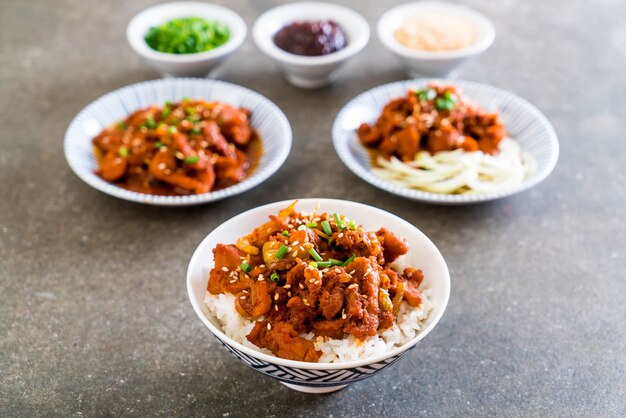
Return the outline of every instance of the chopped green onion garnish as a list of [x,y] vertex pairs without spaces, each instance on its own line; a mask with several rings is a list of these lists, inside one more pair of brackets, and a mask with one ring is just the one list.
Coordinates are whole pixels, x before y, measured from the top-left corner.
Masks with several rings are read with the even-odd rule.
[[124,146],[121,146],[118,150],[118,155],[123,158],[127,158],[129,155],[129,151],[128,147]]
[[150,116],[146,119],[145,124],[145,126],[150,129],[152,129],[156,128],[156,123],[153,117],[151,116]]
[[317,222],[312,222],[310,223],[306,223],[305,226],[309,228],[313,228],[317,227]]
[[289,231],[288,230],[284,230],[281,232],[281,236],[282,235],[286,237],[290,236],[289,235]]
[[415,94],[417,95],[418,99],[423,101],[426,100],[430,100],[434,99],[437,95],[436,91],[434,89],[430,88],[425,88],[427,89],[421,89],[416,91]]
[[458,100],[457,96],[450,91],[445,91],[443,95],[443,97],[447,100],[452,101],[450,102],[457,103],[458,101]]
[[325,220],[321,222],[322,227],[324,231],[327,235],[332,235],[333,231],[332,230],[329,222]]
[[162,118],[167,118],[171,112],[171,107],[169,103],[166,103],[165,107],[163,109],[162,114]]
[[313,261],[309,263],[309,267],[310,266],[314,268],[317,268],[318,266],[319,265],[315,262]]
[[351,220],[348,225],[351,230],[356,230],[357,228],[357,226],[355,222]]
[[283,244],[276,252],[275,254],[275,258],[279,259],[283,257],[287,252],[288,251],[288,247]]
[[331,237],[328,241],[328,245],[332,247],[334,241]]
[[163,144],[159,142],[155,142],[157,143],[154,143],[153,147],[156,149],[158,149],[162,147],[163,145]]
[[356,257],[356,255],[354,254],[341,264],[342,267],[344,267],[348,265],[352,262],[353,262]]
[[318,267],[321,268],[326,268],[331,266],[331,262],[329,261],[318,261],[317,264]]
[[277,282],[280,280],[280,276],[276,272],[272,272],[270,276],[270,279],[271,281],[276,283]]
[[189,97],[183,97],[182,100],[184,102],[190,102],[191,100],[191,98]]
[[450,98],[445,97],[445,93],[443,97],[439,97],[435,99],[435,107],[439,110],[444,110],[451,111],[455,106],[458,100],[454,96],[450,95],[449,96]]
[[190,132],[193,134],[197,134],[195,135],[201,134],[201,130],[199,128],[195,127],[193,128],[192,128]]
[[343,230],[345,229],[345,225],[341,220],[338,214],[336,212],[333,216],[335,220],[339,230]]
[[243,261],[240,266],[240,269],[246,273],[247,273],[251,271],[251,267],[247,262]]
[[177,132],[177,128],[174,126],[170,126],[168,130],[169,133],[172,134],[176,133]]
[[323,261],[323,259],[319,254],[314,248],[311,248],[308,252],[315,260],[319,262]]
[[117,128],[121,130],[125,130],[129,127],[128,126],[125,122],[121,122],[117,124]]
[[184,161],[187,164],[195,164],[197,161],[198,163],[199,158],[198,156],[189,156],[185,158]]
[[343,263],[343,261],[338,260],[330,258],[330,259],[327,260],[331,263],[331,265],[337,266],[341,266]]

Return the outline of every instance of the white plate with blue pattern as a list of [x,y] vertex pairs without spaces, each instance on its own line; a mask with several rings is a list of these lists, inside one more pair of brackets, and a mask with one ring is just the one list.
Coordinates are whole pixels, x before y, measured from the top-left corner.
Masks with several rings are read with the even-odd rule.
[[[284,113],[273,103],[262,95],[243,87],[229,83],[215,80],[186,78],[167,78],[133,84],[108,93],[88,105],[71,122],[65,135],[64,150],[66,158],[71,168],[81,179],[94,188],[115,197],[141,203],[166,206],[183,206],[200,204],[215,201],[241,193],[256,186],[268,178],[278,170],[287,158],[291,147],[292,137],[291,127]],[[263,154],[257,167],[250,177],[235,185],[219,190],[203,194],[179,196],[164,196],[139,193],[127,190],[104,180],[93,172],[98,168],[91,139],[106,127],[125,118],[134,111],[153,105],[162,105],[167,101],[179,101],[186,97],[224,102],[237,107],[243,107],[251,110],[250,123],[260,136],[263,146]]]
[[[427,203],[446,205],[456,205],[477,203],[498,199],[515,194],[533,187],[545,179],[555,167],[559,152],[558,138],[552,126],[545,116],[534,106],[525,100],[507,91],[481,83],[459,80],[431,79],[417,79],[386,84],[367,91],[354,98],[341,109],[334,122],[332,130],[332,138],[335,149],[342,162],[354,173],[367,182],[385,191],[410,199]],[[537,163],[536,170],[521,183],[516,186],[488,193],[464,194],[443,194],[428,192],[401,186],[383,179],[372,173],[371,159],[367,149],[360,143],[356,134],[356,130],[362,122],[372,123],[377,119],[383,108],[391,99],[404,96],[407,91],[422,88],[431,82],[448,83],[460,87],[466,95],[486,110],[492,112],[499,112],[510,136],[520,143],[523,150],[529,153]]]

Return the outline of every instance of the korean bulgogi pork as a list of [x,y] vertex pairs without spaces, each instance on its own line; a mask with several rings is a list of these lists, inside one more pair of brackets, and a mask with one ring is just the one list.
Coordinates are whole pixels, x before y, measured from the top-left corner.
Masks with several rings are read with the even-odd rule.
[[294,211],[295,203],[283,210],[234,244],[218,244],[213,251],[215,264],[209,275],[208,292],[212,294],[231,293],[236,296],[235,303],[237,311],[245,317],[257,321],[246,339],[259,347],[268,349],[276,356],[291,360],[317,362],[320,356],[312,341],[305,339],[300,335],[312,332],[317,336],[341,339],[350,334],[361,340],[393,325],[402,301],[406,301],[412,306],[420,306],[422,299],[418,287],[423,279],[422,271],[409,267],[399,272],[392,266],[393,262],[408,251],[407,242],[383,227],[375,232],[367,232],[346,218],[337,214],[305,214]]

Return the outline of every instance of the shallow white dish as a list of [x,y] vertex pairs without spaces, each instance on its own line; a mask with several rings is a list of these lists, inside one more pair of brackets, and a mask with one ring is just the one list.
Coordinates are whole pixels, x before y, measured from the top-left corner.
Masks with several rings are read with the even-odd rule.
[[[132,49],[138,54],[149,64],[165,75],[179,77],[201,77],[205,76],[242,45],[248,31],[245,22],[237,13],[223,6],[200,2],[175,2],[161,4],[145,9],[134,17],[128,24],[126,34],[127,40]],[[230,36],[226,43],[212,50],[204,52],[191,54],[178,54],[164,53],[154,50],[145,42],[144,38],[150,28],[167,22],[172,19],[185,17],[199,17],[211,21],[216,21],[224,23],[230,31]]]
[[[459,80],[431,79],[417,79],[386,84],[364,92],[352,100],[341,109],[334,122],[332,130],[332,137],[335,150],[342,161],[350,170],[367,182],[381,189],[403,197],[422,202],[449,205],[469,204],[493,200],[518,193],[534,186],[546,178],[554,168],[558,159],[559,147],[557,136],[551,124],[539,110],[527,101],[507,91],[481,83]],[[356,134],[356,130],[362,122],[372,123],[378,118],[385,104],[394,98],[405,96],[408,90],[422,88],[431,82],[449,83],[461,88],[463,93],[488,111],[499,112],[507,130],[512,138],[519,142],[523,150],[531,154],[537,162],[537,170],[517,186],[491,193],[475,194],[442,194],[427,192],[400,186],[379,178],[371,172],[371,163],[367,148],[360,143]]]
[[324,393],[338,390],[349,384],[372,376],[393,363],[430,333],[442,316],[448,301],[450,290],[450,280],[447,266],[439,250],[425,235],[414,226],[389,212],[359,203],[333,199],[312,199],[300,199],[296,211],[313,211],[319,203],[320,212],[340,213],[347,216],[368,230],[375,230],[384,226],[408,241],[410,249],[405,259],[406,264],[422,269],[425,278],[423,286],[432,290],[431,300],[433,307],[422,331],[411,341],[385,354],[357,361],[337,363],[310,363],[283,359],[257,351],[236,342],[223,333],[218,322],[208,311],[204,303],[208,280],[207,272],[214,266],[212,249],[219,243],[232,243],[268,220],[268,216],[288,206],[292,200],[273,203],[252,209],[230,219],[212,231],[200,244],[191,258],[187,272],[187,288],[191,304],[200,319],[228,350],[249,367],[278,380],[292,389],[310,393]]
[[[316,88],[331,83],[336,77],[341,66],[363,49],[369,40],[370,32],[368,23],[361,15],[351,9],[334,4],[319,2],[304,2],[287,4],[271,9],[260,16],[256,21],[253,28],[253,38],[258,47],[281,67],[288,81],[296,86],[304,88]],[[285,26],[297,21],[315,21],[317,20],[333,20],[342,28],[346,35],[348,44],[345,48],[331,54],[320,56],[301,56],[284,51],[274,44],[273,38],[276,33]]]
[[[179,206],[194,205],[218,200],[241,193],[254,187],[268,178],[279,169],[289,154],[292,138],[291,127],[284,113],[274,104],[262,95],[246,88],[225,82],[203,79],[179,78],[169,78],[138,83],[121,88],[104,95],[88,105],[72,120],[66,132],[64,143],[65,156],[71,168],[83,181],[100,191],[119,198],[140,203],[168,206]],[[162,105],[167,101],[179,101],[185,97],[224,102],[234,106],[248,108],[251,112],[250,124],[261,137],[263,152],[260,163],[251,176],[240,183],[224,189],[203,194],[180,196],[160,196],[134,192],[127,190],[105,181],[93,172],[98,168],[91,139],[106,127],[127,117],[131,112],[153,105]]]
[[[421,1],[397,6],[389,10],[381,16],[377,24],[377,31],[380,41],[400,59],[411,77],[427,76],[436,77],[446,76],[467,60],[479,55],[491,46],[495,37],[495,30],[493,24],[483,15],[467,7],[443,2]],[[478,36],[475,42],[466,48],[450,51],[420,51],[402,45],[395,37],[395,33],[405,20],[424,13],[431,13],[442,14],[457,17],[472,24],[478,30]]]

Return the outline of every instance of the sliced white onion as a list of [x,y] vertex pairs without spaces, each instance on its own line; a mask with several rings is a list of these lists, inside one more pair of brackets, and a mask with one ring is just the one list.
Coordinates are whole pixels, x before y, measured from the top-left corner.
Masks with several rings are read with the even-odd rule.
[[423,151],[418,153],[413,161],[403,162],[394,157],[389,160],[379,156],[377,160],[379,167],[371,169],[373,173],[379,177],[402,186],[437,193],[487,193],[512,187],[519,184],[536,171],[537,163],[531,155],[523,151],[517,142],[510,138],[504,138],[499,145],[499,151],[497,155],[485,154],[481,151],[467,152],[461,149],[439,152],[433,155]]

